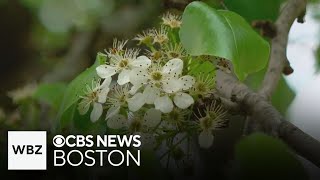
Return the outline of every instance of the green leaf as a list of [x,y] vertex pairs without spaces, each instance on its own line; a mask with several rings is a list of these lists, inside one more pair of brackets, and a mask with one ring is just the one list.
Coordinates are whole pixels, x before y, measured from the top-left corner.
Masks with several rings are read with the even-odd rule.
[[281,5],[284,0],[267,0],[263,1],[259,0],[225,0],[224,3],[227,7],[230,10],[235,12],[239,14],[243,17],[249,22],[251,22],[255,20],[270,20],[275,21],[279,14]]
[[52,83],[50,84],[40,84],[37,89],[33,96],[36,100],[46,103],[53,107],[56,110],[58,110],[60,105],[66,88],[66,84],[62,83]]
[[[280,79],[277,87],[271,98],[272,103],[276,108],[282,115],[286,115],[286,113],[290,104],[291,104],[295,97],[295,93],[289,86],[283,76]],[[248,86],[254,90],[259,90],[260,87],[264,77],[266,71],[266,67],[265,69],[251,75],[249,75],[245,82]]]
[[[64,125],[72,120],[70,117],[73,117],[73,115],[64,115],[65,112],[70,113],[74,113],[74,110],[70,110],[71,107],[79,100],[80,96],[84,95],[84,92],[86,84],[91,84],[92,80],[96,78],[97,79],[98,77],[96,73],[96,67],[106,61],[106,57],[100,53],[98,53],[95,64],[91,66],[91,67],[87,69],[74,79],[68,86],[65,92],[62,104],[59,111],[58,115],[58,119],[60,124],[60,128],[64,127]],[[61,118],[65,116],[69,118]]]
[[[80,115],[77,109],[75,109],[74,115],[73,120],[74,118],[73,125],[73,131],[71,131],[75,134],[81,133],[84,134],[102,135],[106,133],[107,128],[106,121],[101,119],[95,122],[92,122],[90,119],[90,114],[91,113],[87,113],[84,115]],[[93,111],[92,110],[92,106],[89,110],[89,112]]]
[[60,107],[60,112],[58,112],[58,118],[56,124],[55,124],[56,126],[54,130],[59,131],[54,133],[60,133],[58,132],[66,129],[70,130],[72,128],[73,124],[71,123],[75,116],[75,114],[77,110],[77,105],[75,104],[73,104],[62,113],[61,114],[61,109]]
[[201,75],[210,79],[215,77],[215,67],[211,62],[207,61],[203,61],[198,59],[194,59],[193,61],[192,59],[188,67],[189,71],[188,75],[189,74],[195,77],[201,76]]
[[257,34],[243,18],[237,14],[230,11],[220,10],[216,10],[201,2],[193,2],[187,6],[183,14],[182,21],[182,26],[180,32],[180,39],[185,49],[192,55],[198,56],[201,55],[208,55],[222,57],[231,60],[233,63],[235,73],[240,80],[244,80],[247,75],[263,69],[266,65],[268,61],[270,48],[268,42],[264,40],[261,36]]
[[243,139],[236,145],[235,156],[237,167],[235,174],[242,179],[305,179],[307,177],[302,165],[295,157],[283,142],[270,136],[265,135],[261,133],[257,133],[249,136]]

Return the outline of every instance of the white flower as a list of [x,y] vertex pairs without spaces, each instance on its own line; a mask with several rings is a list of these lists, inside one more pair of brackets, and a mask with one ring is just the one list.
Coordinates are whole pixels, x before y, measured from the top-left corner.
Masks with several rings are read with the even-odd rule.
[[153,30],[151,33],[153,38],[153,43],[156,44],[154,43],[159,43],[160,45],[165,43],[169,41],[168,32],[166,27],[164,26],[160,26],[162,27],[158,30],[154,29]]
[[181,24],[182,24],[181,20],[181,16],[175,15],[172,14],[168,12],[169,13],[166,13],[162,18],[162,22],[163,20],[162,24],[165,25],[169,26],[171,28],[180,28]]
[[91,86],[87,85],[86,86],[86,90],[84,95],[79,97],[83,100],[81,100],[78,106],[79,113],[82,115],[86,114],[92,104],[93,105],[93,109],[90,115],[90,118],[92,122],[94,122],[98,120],[102,114],[103,110],[102,103],[106,103],[106,98],[109,91],[109,86],[111,82],[111,78],[108,78],[104,80],[102,84],[100,84],[101,79],[97,80],[99,81],[92,80]]
[[137,93],[133,96],[131,98],[131,95],[129,93],[129,88],[128,84],[127,84],[123,86],[115,85],[112,90],[112,93],[110,93],[110,97],[107,97],[107,104],[111,106],[107,112],[106,119],[108,119],[117,114],[118,114],[121,108],[122,107],[126,108],[127,106],[130,111],[134,112],[138,110],[145,104],[145,100],[142,94],[143,93]]
[[158,50],[146,50],[146,56],[150,58],[153,62],[156,62],[154,63],[160,62],[164,60],[164,53],[162,51]]
[[110,64],[108,65],[101,65],[96,68],[97,74],[102,78],[107,78],[112,76],[117,73],[119,73],[117,82],[119,85],[123,85],[129,82],[130,71],[135,68],[148,68],[151,64],[151,60],[145,56],[141,56],[137,57],[138,53],[139,55],[139,50],[133,49],[129,49],[124,52],[124,54],[120,55],[113,55],[110,59]]
[[179,128],[186,123],[187,116],[192,112],[190,110],[186,110],[175,107],[170,113],[164,114],[163,118],[161,119],[163,120],[161,126],[162,127],[166,129],[174,130]]
[[[159,110],[164,113],[170,113],[173,109],[175,103],[175,105],[181,109],[185,109],[189,107],[194,103],[194,99],[189,94],[182,92],[178,92],[173,94],[173,102],[172,101],[168,95],[161,96],[156,98],[154,101],[155,108]],[[174,104],[173,103],[174,102]]]
[[138,45],[142,44],[146,44],[148,45],[152,44],[153,40],[153,31],[151,30],[146,30],[148,31],[143,31],[142,34],[138,34],[133,40],[135,40],[139,41],[139,44]]
[[179,76],[181,75],[183,67],[183,61],[179,59],[173,59],[169,61],[162,67],[158,64],[153,64],[147,69],[138,68],[131,71],[130,80],[134,87],[132,89],[131,93],[134,94],[135,90],[139,89],[142,85],[148,85],[152,88],[162,90],[167,93],[172,93],[177,91],[180,89]]
[[125,51],[124,48],[128,41],[129,40],[120,41],[115,38],[113,41],[113,45],[111,49],[110,47],[108,51],[106,51],[106,52],[109,58],[110,58],[115,55],[120,55]]
[[196,96],[206,97],[207,96],[214,92],[215,83],[214,78],[208,74],[205,75],[205,74],[200,73],[200,74],[196,79],[195,83],[191,89],[191,91],[190,93]]
[[222,107],[222,106],[216,104],[216,101],[215,101],[208,106],[207,105],[204,111],[205,115],[203,116],[199,109],[198,110],[199,117],[196,115],[199,121],[198,124],[200,128],[201,131],[198,138],[199,143],[200,147],[205,148],[210,148],[213,143],[214,138],[213,133],[213,131],[222,128],[226,125],[226,113],[227,113]]
[[178,58],[182,58],[186,56],[186,53],[182,45],[182,44],[178,43],[180,44],[169,44],[165,46],[164,52],[167,58],[169,59]]
[[[183,90],[187,90],[193,86],[194,82],[194,78],[188,75],[180,77],[182,72],[183,66],[183,61],[180,59],[173,59],[169,61],[162,67],[158,64],[153,64],[147,69],[135,69],[131,71],[130,80],[133,86],[130,93],[134,94],[142,85],[147,85],[143,93],[145,99],[147,104],[154,104],[156,109],[157,109],[164,113],[168,113],[172,111],[174,105],[168,94],[173,94],[174,96],[173,100],[176,106],[182,109],[188,108],[194,101],[192,97],[186,93],[183,92]],[[163,96],[161,96],[161,92],[165,92]]]
[[168,113],[172,111],[174,107],[172,100],[170,99],[168,95],[167,95],[160,97],[156,98],[154,104],[155,104],[155,108],[160,110],[160,111],[164,113]]

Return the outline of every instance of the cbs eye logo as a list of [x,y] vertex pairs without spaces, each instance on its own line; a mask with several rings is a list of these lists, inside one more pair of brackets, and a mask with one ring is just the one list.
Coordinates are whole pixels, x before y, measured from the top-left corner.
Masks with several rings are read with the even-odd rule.
[[47,144],[46,140],[47,138],[46,131],[8,131],[8,170],[46,170],[47,166],[47,152],[46,148]]
[[54,146],[59,148],[60,147],[64,146],[65,142],[65,138],[61,135],[57,135],[53,138],[53,142]]

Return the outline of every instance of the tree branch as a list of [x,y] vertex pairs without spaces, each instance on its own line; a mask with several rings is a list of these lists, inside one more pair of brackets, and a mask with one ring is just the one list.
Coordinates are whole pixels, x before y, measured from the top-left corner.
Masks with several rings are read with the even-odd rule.
[[286,50],[288,39],[288,35],[290,28],[294,21],[305,9],[308,0],[289,0],[287,4],[283,9],[276,23],[277,34],[272,41],[272,48],[268,70],[263,81],[262,88],[259,93],[255,93],[245,85],[239,82],[233,75],[227,74],[219,70],[217,72],[217,89],[220,94],[229,99],[234,98],[241,108],[246,110],[251,119],[257,123],[258,129],[264,132],[280,138],[299,154],[320,168],[320,143],[309,135],[305,133],[289,122],[284,119],[281,115],[268,101],[269,98],[277,86],[283,70],[288,64],[286,56]]
[[262,86],[260,93],[267,98],[270,98],[277,86],[284,68],[289,64],[287,61],[286,52],[288,40],[288,35],[291,27],[296,18],[302,13],[303,13],[306,7],[307,0],[289,0],[284,8],[283,8],[281,13],[275,24],[276,29],[277,33],[275,37],[272,39],[271,48],[271,52],[270,59],[267,71],[263,81]]
[[320,167],[320,143],[316,140],[296,127],[288,121],[286,121],[278,111],[260,94],[254,92],[245,85],[238,81],[236,77],[219,70],[217,70],[217,82],[216,82],[218,93],[224,97],[228,99],[235,98],[238,104],[242,110],[246,110],[247,115],[251,116],[251,119],[255,119],[258,120],[258,129],[268,134],[270,134],[281,139],[290,147],[297,152],[297,153],[317,166]]

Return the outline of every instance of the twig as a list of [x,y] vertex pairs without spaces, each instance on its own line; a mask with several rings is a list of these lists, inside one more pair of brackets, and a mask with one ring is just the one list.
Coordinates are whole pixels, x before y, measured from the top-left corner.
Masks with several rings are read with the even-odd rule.
[[262,86],[260,93],[262,95],[269,99],[276,88],[280,79],[282,73],[287,64],[288,64],[286,55],[286,51],[288,40],[288,34],[291,27],[296,18],[306,9],[307,0],[289,0],[284,8],[283,8],[281,13],[275,24],[277,32],[276,36],[272,40],[271,52],[270,59],[267,72],[263,81]]

